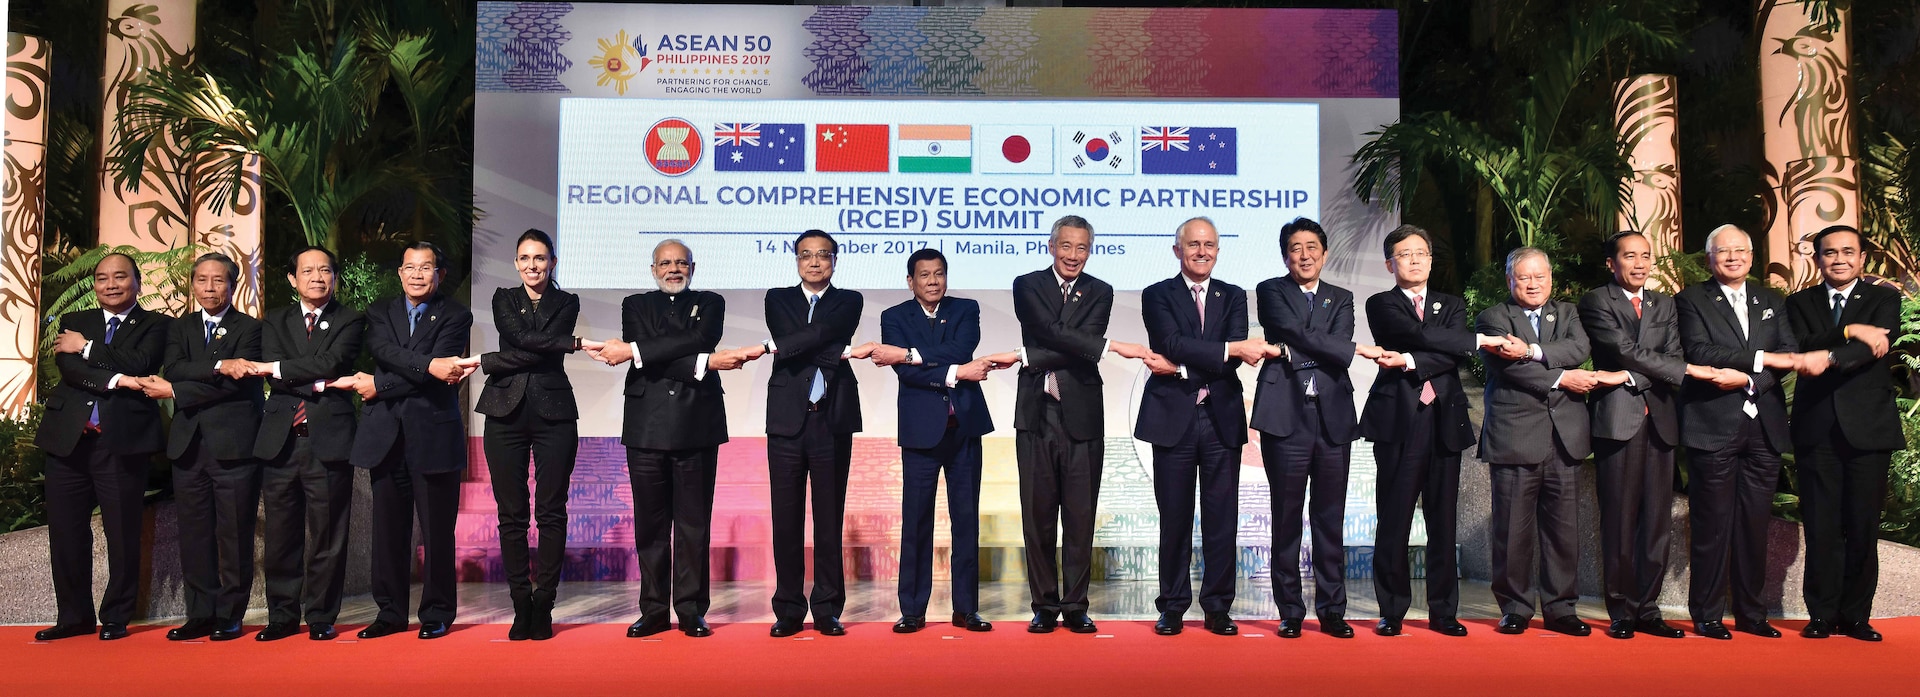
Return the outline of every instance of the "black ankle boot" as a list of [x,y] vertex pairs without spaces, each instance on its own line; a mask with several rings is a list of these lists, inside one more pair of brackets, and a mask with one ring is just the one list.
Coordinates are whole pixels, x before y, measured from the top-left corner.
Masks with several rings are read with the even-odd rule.
[[556,599],[556,593],[551,589],[543,589],[534,591],[531,602],[533,616],[529,626],[529,635],[532,640],[546,640],[553,637],[553,619],[552,615]]
[[535,612],[532,599],[527,591],[516,589],[510,592],[514,611],[514,621],[508,633],[508,639],[512,641],[518,641],[530,639],[532,628],[535,624]]

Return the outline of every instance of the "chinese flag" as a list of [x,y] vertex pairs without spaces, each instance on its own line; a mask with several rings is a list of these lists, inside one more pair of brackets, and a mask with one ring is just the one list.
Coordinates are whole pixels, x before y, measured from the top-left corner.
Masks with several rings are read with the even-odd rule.
[[817,124],[815,128],[816,172],[877,172],[884,173],[889,171],[889,126],[884,124]]

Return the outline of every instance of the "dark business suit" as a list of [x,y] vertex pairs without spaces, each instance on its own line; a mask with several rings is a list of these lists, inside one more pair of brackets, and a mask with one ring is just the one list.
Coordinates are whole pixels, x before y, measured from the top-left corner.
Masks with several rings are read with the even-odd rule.
[[1269,343],[1286,345],[1289,355],[1261,366],[1249,425],[1260,433],[1261,456],[1269,485],[1272,526],[1272,588],[1281,619],[1303,620],[1307,611],[1301,586],[1299,557],[1303,508],[1310,520],[1316,616],[1342,619],[1346,609],[1343,535],[1351,443],[1358,435],[1349,369],[1355,354],[1353,297],[1350,291],[1321,281],[1310,296],[1291,276],[1264,280],[1256,289],[1260,324]]
[[1907,447],[1895,403],[1896,392],[1890,373],[1894,354],[1875,359],[1866,344],[1843,337],[1844,325],[1858,323],[1886,328],[1890,342],[1901,336],[1900,295],[1897,290],[1856,280],[1847,293],[1837,322],[1833,315],[1832,290],[1824,284],[1795,293],[1787,299],[1787,314],[1800,351],[1806,352],[1832,351],[1835,362],[1819,376],[1801,376],[1796,384],[1791,425],[1801,499],[1806,555],[1804,594],[1809,617],[1845,625],[1869,621],[1877,582],[1877,536],[1888,483],[1891,452]]
[[352,374],[365,340],[366,318],[361,312],[333,300],[317,313],[309,330],[305,307],[298,303],[268,311],[262,327],[264,361],[278,363],[278,376],[268,380],[271,387],[253,454],[261,461],[265,543],[263,569],[269,622],[293,624],[303,619],[310,624],[332,624],[337,620],[344,586],[346,548],[353,491],[353,468],[349,462],[357,421],[353,390],[326,389],[321,383]]
[[416,322],[410,323],[408,300],[403,296],[375,302],[367,309],[369,351],[375,362],[376,397],[366,402],[350,459],[354,466],[371,469],[373,504],[372,594],[379,609],[378,619],[404,627],[408,622],[409,570],[413,556],[412,532],[417,517],[426,554],[420,572],[423,587],[418,615],[422,623],[452,623],[456,610],[453,543],[462,476],[467,466],[465,425],[461,418],[460,389],[433,376],[428,369],[433,358],[463,355],[468,349],[473,315],[464,305],[438,293],[420,306]]
[[54,358],[62,379],[49,393],[34,444],[46,453],[45,481],[51,575],[54,583],[58,626],[93,626],[96,619],[91,587],[93,555],[91,519],[95,506],[99,507],[108,551],[109,579],[99,606],[99,622],[126,625],[134,613],[140,573],[144,498],[151,455],[163,449],[160,406],[140,391],[108,387],[114,375],[145,377],[160,372],[166,345],[166,324],[171,318],[134,306],[114,328],[110,341],[107,335],[109,319],[103,310],[82,310],[62,315],[59,328],[78,332],[92,343],[85,355],[59,352]]
[[[1092,544],[1104,445],[1104,411],[1099,363],[1108,344],[1105,336],[1113,302],[1112,286],[1083,272],[1072,281],[1064,295],[1052,267],[1016,277],[1013,288],[1014,313],[1021,326],[1024,364],[1019,375],[1015,408],[1016,452],[1019,473],[1025,561],[1034,612],[1052,618],[1064,612],[1086,612],[1091,575]],[[1059,396],[1048,395],[1049,374]],[[1060,545],[1059,563],[1055,561],[1056,539]]]
[[1688,287],[1675,296],[1682,342],[1688,363],[1747,372],[1754,389],[1722,390],[1707,381],[1690,381],[1681,386],[1681,443],[1688,448],[1690,551],[1689,609],[1694,622],[1722,621],[1730,609],[1741,626],[1754,626],[1768,618],[1765,598],[1767,533],[1781,465],[1781,454],[1791,447],[1788,418],[1780,382],[1791,370],[1755,370],[1757,352],[1795,353],[1800,349],[1787,321],[1785,299],[1769,288],[1753,282],[1743,283],[1746,301],[1736,308],[1718,282],[1709,281]]
[[196,311],[171,321],[162,376],[173,384],[175,410],[168,446],[176,504],[183,597],[188,620],[217,620],[220,627],[238,624],[245,614],[254,575],[254,542],[261,483],[260,469],[254,453],[264,399],[262,378],[233,379],[215,370],[220,361],[231,359],[262,360],[262,323],[230,306],[212,329],[204,312]]
[[[846,602],[841,545],[847,482],[850,467],[852,434],[862,430],[857,380],[843,353],[849,348],[864,306],[861,293],[830,286],[818,296],[817,307],[800,286],[769,289],[765,297],[765,316],[776,353],[767,393],[768,458],[777,587],[771,603],[778,619],[800,621],[810,610],[816,622],[824,618],[838,618]],[[810,478],[812,482],[814,584],[810,595],[801,591],[805,573],[805,527]],[[816,378],[825,388],[816,402],[811,395]]]
[[[1160,523],[1158,611],[1178,617],[1192,604],[1191,565],[1196,479],[1198,486],[1203,548],[1203,576],[1199,599],[1204,614],[1229,613],[1235,596],[1240,450],[1248,438],[1242,386],[1236,371],[1242,361],[1228,356],[1227,343],[1245,339],[1249,333],[1245,290],[1215,278],[1201,285],[1182,275],[1150,285],[1142,293],[1142,314],[1151,349],[1186,370],[1186,375],[1151,375],[1146,382],[1133,436],[1153,445],[1154,489]],[[1204,293],[1196,303],[1195,285]]]
[[902,523],[898,598],[903,616],[925,617],[933,583],[935,495],[943,469],[946,476],[951,535],[952,610],[956,613],[978,612],[978,552],[979,502],[982,462],[981,437],[994,429],[980,383],[957,379],[948,387],[949,372],[972,360],[980,338],[980,310],[976,300],[946,296],[929,318],[918,300],[912,298],[882,312],[882,343],[914,350],[921,362],[895,364],[893,369],[899,379],[897,440],[902,449]]
[[716,293],[685,289],[676,295],[658,291],[628,296],[622,302],[622,339],[632,344],[634,359],[625,376],[622,442],[627,448],[628,467],[634,503],[634,531],[642,581],[639,604],[644,620],[664,621],[670,607],[683,621],[703,617],[709,608],[709,550],[718,446],[729,439],[723,392],[717,371],[704,370],[705,356],[715,350],[723,334],[726,310],[724,298]]
[[1492,487],[1492,589],[1503,615],[1534,616],[1534,569],[1539,568],[1540,611],[1550,621],[1574,616],[1577,596],[1577,469],[1591,451],[1591,420],[1584,397],[1554,387],[1566,369],[1576,369],[1590,357],[1589,342],[1574,304],[1551,300],[1540,308],[1539,330],[1536,334],[1523,308],[1511,299],[1482,311],[1476,320],[1476,333],[1494,336],[1512,335],[1540,348],[1541,359],[1507,360],[1484,350],[1480,353],[1487,367],[1484,420],[1479,445],[1479,458],[1489,464]]
[[[502,560],[512,596],[531,597],[534,585],[550,597],[559,580],[566,547],[568,490],[578,448],[578,414],[571,383],[564,369],[564,357],[574,350],[574,328],[581,308],[577,296],[550,285],[538,302],[531,300],[523,285],[497,289],[492,300],[493,317],[500,334],[500,350],[481,355],[481,368],[488,376],[474,411],[486,415],[483,445],[496,505]],[[530,578],[527,533],[529,523],[528,456],[534,463],[533,517],[538,523],[537,578]]]
[[1601,529],[1603,580],[1606,607],[1612,620],[1637,622],[1660,620],[1659,597],[1667,565],[1673,498],[1674,451],[1681,441],[1675,392],[1687,376],[1674,298],[1643,287],[1638,311],[1622,287],[1610,282],[1583,295],[1578,307],[1582,328],[1588,333],[1595,371],[1626,371],[1631,377],[1626,385],[1597,387],[1589,397],[1592,445],[1595,455]]
[[[1414,369],[1379,368],[1359,423],[1359,435],[1373,442],[1378,473],[1376,499],[1378,518],[1374,558],[1374,583],[1383,619],[1401,620],[1411,605],[1411,575],[1408,549],[1415,506],[1419,504],[1427,530],[1426,579],[1429,618],[1456,618],[1458,610],[1458,577],[1455,539],[1459,485],[1459,453],[1475,441],[1456,365],[1474,350],[1476,340],[1466,324],[1465,302],[1460,297],[1429,291],[1421,296],[1418,311],[1406,292],[1396,287],[1369,297],[1366,304],[1371,334],[1382,348],[1412,356]],[[1433,399],[1423,402],[1423,385],[1432,387]]]

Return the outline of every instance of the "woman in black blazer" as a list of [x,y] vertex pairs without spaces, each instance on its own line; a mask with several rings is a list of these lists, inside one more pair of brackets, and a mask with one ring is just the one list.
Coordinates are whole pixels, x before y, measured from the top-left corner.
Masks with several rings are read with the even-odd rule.
[[[583,341],[573,335],[580,310],[578,296],[559,289],[551,279],[557,258],[549,235],[531,228],[518,239],[515,264],[523,285],[497,289],[492,300],[493,317],[500,334],[500,350],[480,356],[479,366],[488,376],[475,411],[485,414],[484,449],[496,504],[501,550],[515,615],[508,639],[547,639],[552,637],[552,612],[566,545],[567,497],[578,445],[577,410],[572,388],[563,366],[564,355],[583,348]],[[539,525],[536,584],[530,583],[527,533],[529,524],[528,455],[533,461],[533,515]]]

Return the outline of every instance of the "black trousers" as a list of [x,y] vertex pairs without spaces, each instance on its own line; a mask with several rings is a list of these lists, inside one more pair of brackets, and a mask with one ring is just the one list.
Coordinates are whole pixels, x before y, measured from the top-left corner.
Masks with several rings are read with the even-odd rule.
[[258,462],[250,458],[241,460],[216,460],[200,438],[196,437],[172,469],[178,528],[178,550],[182,573],[183,600],[188,621],[214,619],[224,626],[242,620],[249,602],[254,573],[254,543],[261,489],[261,474]]
[[454,544],[462,471],[429,474],[411,471],[404,459],[404,440],[396,440],[392,450],[371,472],[373,512],[370,587],[378,609],[377,619],[400,625],[407,624],[410,598],[410,567],[414,558],[413,529],[417,518],[425,551],[420,573],[422,588],[418,617],[422,623],[452,623],[457,610]]
[[634,530],[638,562],[642,573],[639,605],[643,618],[663,617],[670,607],[684,621],[705,616],[710,604],[710,554],[711,524],[717,468],[717,447],[678,450],[627,449],[628,469],[634,505]]
[[1401,441],[1389,443],[1376,442],[1373,447],[1377,469],[1376,504],[1378,519],[1373,563],[1374,583],[1382,619],[1402,620],[1411,605],[1410,537],[1416,503],[1423,514],[1427,533],[1426,560],[1426,589],[1429,618],[1457,618],[1459,591],[1455,539],[1460,465],[1460,454],[1442,450],[1435,436],[1440,409],[1421,404]]
[[949,426],[939,445],[929,449],[902,448],[902,521],[898,600],[903,616],[925,617],[932,592],[936,495],[941,471],[945,471],[951,535],[950,577],[953,612],[962,613],[978,612],[979,505],[982,464],[981,438],[958,436],[956,428]]
[[1653,434],[1654,424],[1645,421],[1639,433],[1627,441],[1593,438],[1601,531],[1604,602],[1611,621],[1647,621],[1661,619],[1659,599],[1668,562],[1673,499],[1674,449],[1659,442]]
[[99,507],[106,540],[109,579],[99,606],[98,621],[110,624],[127,624],[135,611],[141,565],[141,544],[149,455],[120,455],[108,451],[100,434],[84,435],[68,457],[46,455],[44,481],[49,527],[50,566],[57,607],[58,626],[94,625],[96,620],[92,589],[93,549],[91,521],[94,508]]
[[309,437],[296,435],[261,469],[265,540],[263,566],[269,623],[298,623],[303,618],[310,624],[332,624],[338,619],[346,569],[346,553],[354,478],[353,467],[345,461],[325,462],[314,458]]
[[1577,487],[1579,462],[1556,448],[1557,456],[1545,463],[1529,465],[1490,464],[1491,491],[1491,589],[1502,613],[1532,618],[1535,607],[1534,585],[1536,550],[1538,554],[1538,597],[1541,613],[1548,621],[1574,615],[1577,596]]
[[1311,530],[1311,559],[1315,584],[1314,612],[1319,617],[1344,618],[1347,602],[1344,580],[1344,539],[1345,503],[1350,463],[1351,443],[1335,443],[1325,435],[1318,401],[1309,401],[1295,416],[1294,435],[1284,438],[1261,434],[1261,448],[1264,467],[1269,486],[1272,533],[1271,581],[1276,605],[1283,619],[1303,620],[1307,612],[1300,577],[1300,556],[1304,512]]
[[1204,613],[1229,613],[1234,600],[1237,556],[1239,449],[1223,445],[1207,406],[1196,405],[1192,422],[1178,445],[1153,447],[1154,492],[1160,521],[1157,610],[1177,616],[1184,615],[1193,602],[1191,571],[1196,485],[1198,490],[1202,551],[1202,582],[1198,600]]
[[[1064,612],[1086,612],[1091,575],[1093,534],[1102,467],[1103,443],[1097,440],[1073,440],[1065,427],[1058,401],[1044,400],[1042,428],[1016,430],[1016,455],[1018,467],[1026,568],[1034,613],[1055,617]],[[1056,564],[1056,539],[1060,545]]]
[[1694,622],[1721,621],[1731,609],[1736,620],[1744,626],[1766,620],[1768,610],[1763,595],[1766,578],[1767,533],[1782,460],[1768,443],[1758,420],[1748,419],[1727,447],[1716,451],[1690,449],[1688,489],[1691,538],[1689,608]]
[[[845,605],[845,590],[842,554],[842,531],[852,443],[852,435],[832,433],[824,408],[806,414],[801,433],[794,437],[768,436],[768,455],[776,588],[771,604],[777,619],[800,621],[810,610],[815,619],[839,617]],[[813,586],[810,594],[801,592],[806,570],[805,537],[809,479],[813,519]]]
[[[565,556],[568,519],[566,509],[578,447],[577,419],[551,420],[540,417],[524,398],[506,417],[486,417],[483,435],[483,446],[495,500],[502,559],[511,595],[529,598],[534,585],[551,593],[558,585]],[[530,580],[528,531],[529,525],[529,456],[533,463],[532,517],[538,524],[537,576]]]
[[1795,443],[1805,545],[1804,596],[1809,617],[1841,623],[1869,621],[1877,583],[1878,568],[1877,545],[1879,523],[1887,491],[1891,452],[1859,450],[1849,445],[1837,424],[1827,439],[1817,443]]

